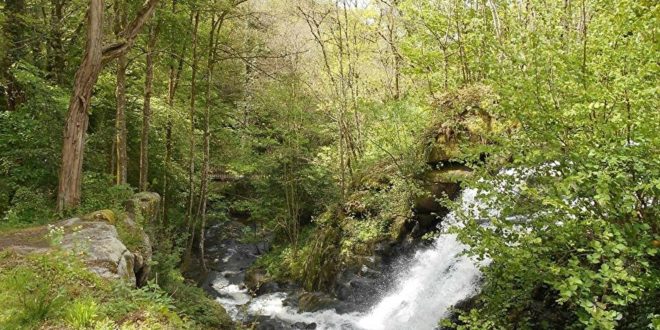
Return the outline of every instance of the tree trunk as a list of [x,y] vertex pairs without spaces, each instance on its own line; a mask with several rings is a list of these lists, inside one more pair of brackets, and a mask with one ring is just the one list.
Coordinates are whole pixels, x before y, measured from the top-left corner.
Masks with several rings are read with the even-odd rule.
[[[172,128],[173,124],[169,113],[166,128],[165,145],[166,149],[165,164],[165,169],[163,177],[162,207],[163,209],[163,224],[167,226],[168,220],[169,198],[167,190],[168,190],[168,174],[170,171],[171,166],[172,144]],[[184,46],[184,51],[182,51],[179,57],[177,67],[171,66],[170,68],[168,86],[168,94],[167,103],[170,111],[174,111],[174,105],[176,92],[181,71],[183,70],[185,48]],[[176,8],[177,0],[172,0],[172,12],[176,14]],[[170,56],[175,57],[174,50]]]
[[211,29],[209,33],[209,49],[207,66],[205,100],[204,125],[203,158],[202,175],[201,179],[200,206],[201,223],[200,232],[200,244],[199,242],[201,264],[203,269],[206,270],[204,250],[205,238],[205,230],[207,219],[208,186],[210,167],[210,124],[211,92],[211,86],[213,81],[213,77],[215,61],[215,50],[216,46],[215,39],[216,32],[221,26],[225,16],[226,11],[217,21],[214,14],[211,24]]
[[67,0],[51,0],[50,33],[48,43],[50,53],[47,60],[48,61],[47,66],[53,80],[59,83],[63,83],[63,72],[65,64],[65,58],[63,42],[63,33],[62,26],[64,18],[64,6]]
[[[125,55],[121,55],[117,58],[116,77],[116,88],[115,92],[116,100],[115,142],[116,148],[116,159],[115,184],[120,185],[127,183],[127,165],[128,167],[127,147],[126,108],[126,81],[127,59]],[[115,7],[114,30],[116,38],[121,38],[121,34],[126,22],[125,3],[121,0],[115,0]]]
[[125,54],[130,48],[139,30],[149,17],[157,4],[159,0],[149,0],[140,11],[138,15],[122,34],[123,40],[121,46],[103,47],[103,16],[104,4],[102,0],[90,0],[87,18],[87,36],[85,52],[82,61],[74,79],[73,91],[69,105],[67,121],[64,128],[61,166],[59,179],[57,205],[58,211],[79,206],[81,198],[81,182],[86,130],[88,125],[88,113],[93,89],[104,63]]
[[127,149],[127,139],[126,116],[125,112],[126,106],[126,78],[127,60],[125,55],[121,55],[117,60],[116,87],[116,113],[115,132],[116,159],[115,182],[118,185],[127,184],[127,168],[128,164]]
[[88,113],[92,91],[102,68],[102,30],[104,5],[102,0],[91,0],[87,16],[87,38],[84,56],[79,68],[75,75],[73,91],[69,104],[68,115],[64,131],[62,154],[62,160],[59,179],[57,206],[60,211],[78,206],[81,198],[81,187],[83,156],[85,143],[85,136],[88,124]]
[[190,240],[188,244],[187,253],[189,256],[192,249],[195,233],[195,227],[193,219],[194,191],[194,180],[195,164],[194,160],[195,146],[195,126],[194,122],[196,109],[195,107],[196,93],[196,80],[198,56],[197,55],[197,38],[200,13],[197,11],[194,18],[192,44],[192,71],[191,82],[190,105],[189,119],[190,121],[190,132],[189,139],[190,143],[189,148],[189,194],[188,207],[185,220],[187,232],[191,234]]
[[150,29],[150,34],[146,54],[146,69],[144,94],[143,117],[140,150],[140,168],[139,187],[141,191],[146,191],[148,188],[148,167],[149,163],[148,154],[148,149],[151,113],[151,99],[153,88],[153,72],[154,50],[158,31],[158,27],[156,26]]

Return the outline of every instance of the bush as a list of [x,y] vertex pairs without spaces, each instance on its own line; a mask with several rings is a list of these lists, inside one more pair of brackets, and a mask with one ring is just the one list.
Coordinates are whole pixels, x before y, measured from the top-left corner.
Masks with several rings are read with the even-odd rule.
[[84,175],[82,190],[82,203],[79,212],[83,214],[103,209],[109,209],[118,210],[123,209],[122,204],[134,195],[133,189],[128,184],[120,185],[115,185],[113,182],[114,178],[110,175],[98,173],[88,173]]
[[45,194],[38,190],[27,187],[21,187],[16,190],[11,201],[10,208],[4,216],[3,220],[3,225],[13,227],[20,227],[30,225],[44,224],[55,218],[55,211],[49,207],[53,203]]

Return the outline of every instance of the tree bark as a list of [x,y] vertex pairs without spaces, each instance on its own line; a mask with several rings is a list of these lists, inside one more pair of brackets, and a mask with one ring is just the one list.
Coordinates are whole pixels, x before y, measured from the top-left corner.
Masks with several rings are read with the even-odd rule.
[[[116,70],[116,91],[115,89],[116,105],[115,138],[116,156],[115,184],[120,185],[127,183],[127,169],[128,165],[127,148],[126,107],[126,81],[127,59],[125,54],[121,54],[117,59]],[[115,0],[115,8],[114,29],[116,38],[121,38],[121,34],[126,22],[125,3],[121,0]]]
[[140,150],[140,168],[139,187],[141,191],[146,191],[148,188],[148,168],[149,164],[148,149],[151,112],[151,100],[153,88],[153,81],[154,51],[158,30],[158,26],[154,26],[150,30],[149,40],[147,45],[146,58],[146,64],[145,85],[144,94],[143,117]]
[[195,163],[194,159],[195,147],[195,126],[194,122],[196,109],[195,107],[196,95],[196,80],[198,56],[197,55],[197,38],[200,12],[197,11],[194,18],[192,44],[192,71],[191,82],[190,105],[190,110],[189,114],[190,126],[189,139],[190,143],[189,148],[189,192],[188,207],[185,220],[186,228],[187,232],[191,234],[190,240],[188,244],[187,255],[189,255],[192,249],[195,233],[195,225],[193,219],[194,191],[194,181]]
[[85,143],[85,136],[88,124],[88,112],[92,91],[102,68],[102,44],[103,0],[90,0],[87,23],[87,38],[84,56],[79,68],[75,75],[73,93],[70,100],[67,119],[64,131],[62,154],[62,160],[59,179],[57,206],[60,211],[78,206],[81,198],[81,187],[83,156]]
[[214,14],[211,24],[211,29],[209,33],[209,48],[206,79],[205,103],[204,120],[203,163],[200,190],[200,214],[201,218],[200,235],[200,244],[199,242],[201,264],[203,269],[206,270],[204,250],[205,240],[205,229],[207,221],[208,185],[208,181],[210,169],[210,124],[211,92],[211,86],[213,82],[213,77],[215,61],[215,50],[216,46],[215,39],[216,32],[222,26],[227,10],[216,20]]
[[79,206],[81,198],[81,191],[82,169],[85,141],[85,136],[88,124],[88,113],[93,89],[104,63],[125,54],[129,49],[142,26],[154,10],[158,0],[149,0],[140,11],[138,15],[122,34],[125,45],[121,47],[112,47],[112,51],[103,48],[103,17],[104,5],[102,0],[90,0],[87,18],[87,37],[84,56],[79,68],[75,75],[73,90],[69,105],[67,120],[64,130],[63,138],[62,159],[59,179],[57,205],[58,211]]

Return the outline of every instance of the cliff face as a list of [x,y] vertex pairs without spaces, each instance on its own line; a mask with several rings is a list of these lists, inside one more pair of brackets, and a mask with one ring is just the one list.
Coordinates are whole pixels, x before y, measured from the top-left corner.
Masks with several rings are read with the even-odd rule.
[[91,271],[106,279],[121,279],[134,286],[141,286],[145,284],[150,271],[152,249],[149,236],[144,230],[142,225],[157,220],[160,199],[159,195],[152,193],[140,193],[124,203],[125,208],[121,215],[109,210],[100,210],[81,217],[64,220],[51,225],[14,231],[7,233],[0,233],[0,251],[11,250],[20,254],[45,253],[55,250],[59,250],[72,255],[78,256]]

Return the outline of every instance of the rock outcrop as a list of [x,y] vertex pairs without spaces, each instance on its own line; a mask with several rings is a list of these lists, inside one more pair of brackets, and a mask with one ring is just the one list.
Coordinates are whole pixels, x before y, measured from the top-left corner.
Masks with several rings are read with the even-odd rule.
[[81,217],[64,220],[51,225],[21,230],[0,234],[0,250],[10,249],[22,254],[35,253],[42,253],[57,249],[80,257],[90,270],[102,277],[109,279],[121,279],[134,286],[141,286],[145,284],[150,271],[152,249],[149,236],[143,228],[143,224],[155,220],[158,214],[160,198],[156,193],[139,193],[125,203],[125,216],[117,216],[112,210],[105,210],[97,211]]
[[[415,217],[408,225],[412,237],[416,239],[428,232],[434,230],[448,211],[439,201],[443,199],[454,200],[460,194],[460,183],[470,176],[472,171],[465,161],[466,156],[465,149],[482,147],[490,143],[489,134],[503,129],[503,125],[493,117],[490,111],[493,105],[497,103],[497,97],[489,87],[482,85],[473,85],[453,92],[438,96],[434,105],[438,108],[438,118],[435,125],[428,128],[425,138],[425,161],[430,169],[419,178],[422,183],[422,187],[426,194],[417,197],[414,204]],[[483,158],[487,155],[483,154],[478,158]],[[474,158],[474,150],[470,153]]]

